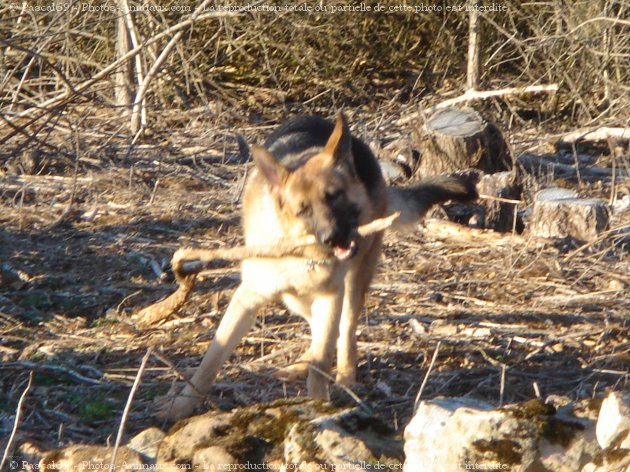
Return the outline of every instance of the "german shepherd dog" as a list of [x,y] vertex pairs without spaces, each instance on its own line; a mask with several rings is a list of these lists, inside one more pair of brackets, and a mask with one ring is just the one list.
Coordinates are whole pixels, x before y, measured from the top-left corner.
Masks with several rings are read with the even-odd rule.
[[357,226],[399,211],[396,227],[415,222],[433,205],[450,200],[467,201],[477,198],[474,183],[466,177],[452,176],[435,177],[408,188],[387,188],[376,159],[366,144],[351,135],[344,115],[339,113],[334,124],[322,118],[309,116],[296,118],[279,127],[266,141],[264,147],[252,146],[251,153],[256,166],[244,190],[243,223],[246,246],[273,245],[293,238],[314,235],[318,243],[306,257],[255,258],[242,261],[242,279],[217,329],[215,338],[189,383],[163,412],[170,419],[179,419],[190,415],[195,407],[208,392],[220,368],[253,325],[258,307],[274,300],[281,300],[289,310],[304,317],[311,325],[311,345],[298,362],[280,371],[280,377],[307,376],[308,396],[320,399],[329,399],[329,382],[336,347],[337,357],[336,382],[347,385],[356,382],[357,354],[356,326],[381,250],[383,231],[363,238],[357,234]]

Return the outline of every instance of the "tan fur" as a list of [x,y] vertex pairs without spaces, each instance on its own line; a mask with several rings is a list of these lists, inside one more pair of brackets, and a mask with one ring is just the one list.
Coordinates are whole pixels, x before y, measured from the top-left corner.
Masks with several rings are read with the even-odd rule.
[[[383,232],[361,239],[358,253],[348,261],[336,260],[323,248],[304,258],[249,259],[242,262],[242,281],[235,293],[217,330],[215,338],[191,380],[192,385],[187,385],[165,412],[170,419],[187,417],[210,388],[220,368],[255,321],[256,311],[261,305],[279,298],[293,311],[309,320],[312,336],[311,347],[294,367],[281,371],[281,375],[292,376],[308,372],[307,389],[312,398],[329,399],[328,384],[336,347],[338,352],[336,380],[347,384],[355,381],[357,352],[355,331],[366,293],[377,263]],[[321,198],[328,187],[343,187],[351,201],[360,208],[359,225],[386,215],[386,185],[370,193],[378,198],[370,199],[362,183],[353,175],[336,164],[343,131],[343,119],[338,118],[335,130],[321,153],[313,157],[295,171],[289,173],[273,159],[265,149],[254,146],[252,153],[257,166],[245,189],[243,222],[246,245],[271,245],[289,238],[297,238],[309,234],[301,219],[295,217],[304,203],[311,205],[314,219],[325,220],[328,215]]]
[[[292,164],[291,170],[262,147],[254,146],[251,154],[257,166],[244,189],[243,226],[247,246],[269,246],[306,236],[316,236],[319,242],[303,257],[252,258],[244,260],[241,267],[242,279],[219,325],[214,339],[190,382],[162,413],[171,419],[187,417],[208,392],[220,368],[255,322],[257,308],[273,300],[282,300],[289,309],[308,320],[312,334],[311,346],[297,363],[280,371],[280,375],[287,378],[308,374],[307,385],[309,396],[321,399],[329,399],[329,381],[335,350],[337,354],[336,382],[344,384],[355,383],[357,360],[356,327],[381,250],[383,231],[360,238],[353,233],[356,227],[394,212],[402,212],[406,222],[420,217],[431,205],[450,199],[467,200],[475,197],[474,185],[453,177],[440,178],[406,189],[387,189],[378,168],[370,178],[358,176],[355,165],[365,165],[365,159],[371,159],[371,165],[377,166],[374,157],[359,149],[358,162],[351,150],[351,137],[344,117],[340,113],[330,136],[320,152],[303,161]],[[356,140],[353,144],[361,148],[362,144]]]

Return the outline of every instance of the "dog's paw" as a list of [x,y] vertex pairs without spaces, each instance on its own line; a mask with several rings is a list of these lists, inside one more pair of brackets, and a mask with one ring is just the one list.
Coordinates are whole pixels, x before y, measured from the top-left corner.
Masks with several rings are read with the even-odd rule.
[[356,375],[356,370],[347,370],[345,371],[338,371],[336,376],[335,383],[348,387],[352,387],[357,384]]
[[305,379],[308,375],[309,369],[309,361],[298,361],[298,362],[277,370],[273,373],[274,377],[284,381],[292,381]]
[[191,416],[198,403],[197,399],[193,397],[180,395],[179,396],[175,396],[171,393],[158,397],[154,400],[154,404],[156,407],[158,417],[169,422],[174,422]]

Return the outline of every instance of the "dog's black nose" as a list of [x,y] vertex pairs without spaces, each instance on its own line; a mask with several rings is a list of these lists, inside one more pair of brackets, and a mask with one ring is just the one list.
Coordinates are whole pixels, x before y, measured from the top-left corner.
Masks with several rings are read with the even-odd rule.
[[326,228],[328,229],[321,230],[317,232],[317,237],[321,243],[326,245],[331,246],[335,243],[338,238],[337,232],[332,228]]

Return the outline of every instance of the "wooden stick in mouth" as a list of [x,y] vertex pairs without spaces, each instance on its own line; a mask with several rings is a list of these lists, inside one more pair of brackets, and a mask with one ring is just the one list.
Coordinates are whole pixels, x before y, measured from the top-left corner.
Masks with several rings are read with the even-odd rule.
[[[135,316],[139,325],[145,326],[151,325],[163,320],[181,308],[187,300],[195,284],[197,274],[221,261],[239,261],[247,259],[256,258],[309,257],[317,250],[318,241],[314,235],[309,235],[296,240],[284,241],[270,246],[238,246],[231,248],[208,249],[180,248],[174,254],[171,263],[179,285],[176,291],[168,297],[141,310]],[[388,216],[376,219],[357,228],[358,236],[365,237],[385,230],[393,224],[400,214],[396,212]]]
[[[273,245],[259,246],[237,246],[232,248],[206,249],[181,248],[176,251],[172,259],[172,267],[178,279],[199,273],[205,269],[212,268],[217,261],[239,261],[254,258],[310,257],[318,241],[314,235],[308,235],[295,240],[283,241]],[[357,228],[358,236],[365,237],[384,230],[391,226],[400,213],[396,212],[386,217],[376,219]]]

